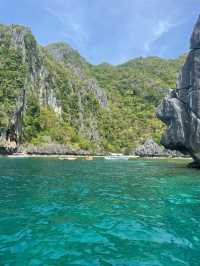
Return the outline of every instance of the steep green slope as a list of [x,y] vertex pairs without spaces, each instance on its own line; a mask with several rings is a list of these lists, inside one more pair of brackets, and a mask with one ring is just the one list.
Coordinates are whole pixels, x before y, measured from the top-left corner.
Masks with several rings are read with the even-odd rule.
[[[108,64],[104,64],[96,66],[91,66],[91,71],[101,86],[105,88],[107,93],[109,105],[111,110],[109,124],[110,135],[105,139],[109,138],[109,148],[115,149],[119,148],[128,152],[135,146],[142,142],[150,136],[159,141],[163,128],[163,124],[158,121],[155,116],[155,108],[169,89],[175,87],[177,73],[185,59],[185,54],[176,60],[167,60],[155,57],[143,58],[134,59],[124,64],[115,67]],[[107,132],[106,128],[103,132]]]
[[79,73],[81,71],[85,74],[89,74],[88,64],[86,60],[75,50],[65,43],[56,43],[46,46],[46,48],[56,61],[61,62],[67,67],[68,67],[75,71],[76,68],[77,72],[75,73],[79,74],[78,71],[79,69]]
[[67,144],[78,150],[83,149],[95,152],[100,151],[118,151],[129,152],[139,143],[143,142],[149,135],[159,140],[163,125],[156,119],[154,113],[155,107],[168,89],[175,86],[176,74],[184,60],[184,56],[174,60],[166,60],[158,58],[138,58],[118,66],[104,64],[96,66],[91,65],[67,44],[59,43],[42,47],[38,45],[30,30],[24,27],[15,25],[8,26],[0,25],[0,138],[23,143],[58,143]]

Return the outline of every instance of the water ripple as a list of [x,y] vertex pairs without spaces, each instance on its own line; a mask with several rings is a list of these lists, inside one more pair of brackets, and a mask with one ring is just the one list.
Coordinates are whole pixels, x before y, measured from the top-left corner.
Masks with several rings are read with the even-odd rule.
[[38,265],[45,266],[85,266],[105,266],[109,265],[118,266],[199,266],[200,256],[199,252],[200,248],[200,198],[199,194],[200,188],[199,172],[183,168],[183,162],[154,161],[133,161],[119,162],[99,161],[87,162],[77,161],[71,162],[54,160],[32,159],[11,160],[3,158],[0,161],[1,172],[0,177],[0,265],[7,266],[34,266]]

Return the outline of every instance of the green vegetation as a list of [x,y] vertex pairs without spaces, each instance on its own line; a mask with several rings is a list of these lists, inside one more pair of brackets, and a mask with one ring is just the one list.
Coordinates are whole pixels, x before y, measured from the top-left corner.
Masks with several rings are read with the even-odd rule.
[[[9,127],[11,120],[25,89],[26,93],[22,124],[22,139],[24,143],[31,143],[35,144],[56,142],[70,145],[75,148],[96,151],[129,152],[137,145],[150,136],[159,141],[164,125],[155,118],[155,108],[169,89],[175,87],[176,77],[178,71],[185,59],[185,55],[175,60],[166,60],[156,57],[138,58],[118,66],[103,64],[95,66],[88,64],[85,59],[81,57],[79,53],[64,43],[50,45],[46,48],[38,46],[33,35],[26,28],[19,26],[0,26],[0,128],[4,129]],[[18,44],[18,34],[23,41]]]
[[176,77],[177,73],[185,59],[185,55],[175,60],[165,60],[157,57],[141,58],[135,59],[121,65],[115,67],[108,64],[104,64],[96,66],[91,66],[91,70],[93,75],[98,81],[101,87],[106,89],[109,101],[111,111],[108,118],[106,120],[102,125],[102,131],[104,135],[104,147],[113,151],[121,151],[130,152],[134,147],[143,142],[150,136],[159,142],[164,126],[155,116],[155,108],[170,89],[175,87]]
[[[22,54],[20,50],[15,49],[11,44],[11,39],[12,35],[6,28],[0,25],[0,32],[4,38],[0,37],[0,136],[5,135],[6,132],[10,125],[13,115],[16,110],[16,106],[19,101],[21,96],[23,92],[26,75],[27,69],[25,63],[24,65]],[[1,144],[6,142],[5,140],[1,140]]]

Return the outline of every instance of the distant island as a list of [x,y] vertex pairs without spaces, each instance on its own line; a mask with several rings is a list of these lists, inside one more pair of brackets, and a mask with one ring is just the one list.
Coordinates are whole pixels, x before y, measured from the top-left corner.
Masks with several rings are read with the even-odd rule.
[[129,61],[121,65],[115,66],[107,64],[92,65],[85,60],[80,54],[65,43],[56,43],[43,47],[38,44],[30,29],[17,25],[0,25],[0,153],[4,154],[27,150],[31,152],[44,149],[50,153],[55,151],[59,153],[88,154],[104,154],[110,152],[117,152],[129,154],[149,138],[153,138],[158,144],[165,127],[155,116],[155,109],[163,97],[167,95],[170,89],[175,87],[177,73],[185,61],[186,55],[182,55],[177,59],[167,60],[156,57],[138,58]]

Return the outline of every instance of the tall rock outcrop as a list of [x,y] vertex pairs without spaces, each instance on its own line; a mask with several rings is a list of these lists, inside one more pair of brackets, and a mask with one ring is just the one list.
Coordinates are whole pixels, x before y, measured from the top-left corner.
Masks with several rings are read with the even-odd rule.
[[[57,44],[47,47],[40,46],[36,41],[30,30],[26,27],[15,25],[0,25],[0,140],[11,142],[20,143],[23,137],[25,141],[31,141],[31,138],[35,138],[43,130],[42,135],[48,134],[52,127],[56,127],[55,123],[49,130],[43,126],[48,122],[48,116],[57,117],[57,126],[62,128],[62,139],[65,134],[78,141],[84,144],[85,140],[100,143],[100,137],[98,119],[97,117],[100,111],[107,108],[107,96],[104,90],[99,87],[95,79],[91,79],[87,73],[88,63],[74,50],[66,44]],[[45,117],[41,123],[40,113],[46,112]],[[52,141],[60,141],[60,137],[58,136]],[[51,136],[56,134],[51,132]]]
[[44,55],[31,32],[28,28],[17,25],[12,25],[8,26],[4,25],[0,25],[0,52],[1,56],[0,61],[0,88],[2,96],[2,103],[0,107],[0,112],[8,117],[9,122],[6,128],[0,126],[0,135],[3,139],[3,132],[6,132],[5,136],[7,140],[14,141],[19,143],[21,138],[23,121],[23,114],[25,113],[28,98],[32,95],[36,98],[41,106],[45,105],[50,107],[57,113],[61,114],[61,108],[60,101],[56,94],[55,90],[52,85],[53,83],[52,74],[45,65],[44,60]]
[[135,152],[136,155],[142,157],[152,157],[161,156],[163,155],[163,151],[162,148],[152,139],[150,138],[146,140],[144,144],[138,147]]
[[166,148],[180,151],[180,152],[189,154],[193,157],[194,161],[194,165],[200,165],[200,16],[194,28],[191,39],[190,51],[179,75],[177,81],[177,88],[171,91],[169,95],[164,99],[160,105],[157,110],[157,117],[163,121],[167,125],[167,129],[165,133],[162,137],[161,142]]
[[173,151],[166,149],[165,149],[161,146],[156,143],[152,138],[148,138],[143,145],[140,145],[135,151],[135,155],[142,157],[184,157],[182,156],[184,155],[177,151]]

